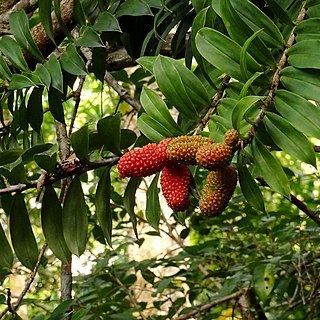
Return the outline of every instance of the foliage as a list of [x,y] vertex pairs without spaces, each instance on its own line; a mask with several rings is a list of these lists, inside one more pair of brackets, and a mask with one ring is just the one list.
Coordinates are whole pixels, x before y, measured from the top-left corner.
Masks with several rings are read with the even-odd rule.
[[[73,15],[67,19],[59,1],[43,0],[30,17],[23,9],[9,15],[10,35],[0,37],[0,122],[0,192],[1,196],[0,257],[0,281],[5,284],[10,273],[28,269],[47,279],[55,273],[56,258],[66,263],[72,255],[92,257],[97,241],[105,245],[103,253],[97,255],[90,275],[74,277],[75,298],[59,303],[56,295],[57,279],[46,285],[46,294],[36,287],[34,297],[23,301],[32,307],[29,315],[35,319],[61,319],[73,308],[72,319],[186,319],[194,315],[199,319],[218,319],[226,309],[233,308],[232,314],[243,319],[315,319],[319,317],[319,261],[318,252],[320,219],[318,215],[319,176],[316,170],[320,121],[319,30],[319,2],[292,0],[240,1],[234,0],[190,1],[154,0],[70,1]],[[215,218],[203,217],[197,207],[197,186],[201,189],[207,171],[193,167],[194,183],[192,206],[184,213],[173,213],[169,222],[161,211],[156,176],[151,183],[136,177],[124,182],[118,176],[115,165],[126,150],[174,136],[200,134],[221,142],[226,129],[237,128],[241,140],[234,150],[233,164],[238,170],[239,186],[226,212]],[[135,246],[142,246],[144,239],[140,225],[148,222],[153,228],[146,232],[156,237],[167,233],[180,249],[169,254],[140,261],[125,256]],[[121,64],[110,74],[108,58],[120,48],[125,48],[131,64],[138,63],[134,69],[125,69]],[[50,56],[42,50],[34,28],[39,22],[54,46]],[[148,183],[146,213],[136,211],[136,192]],[[140,298],[135,288],[139,276],[152,294],[147,298]],[[10,293],[3,291],[0,302],[12,316],[17,316],[8,299]],[[41,312],[36,306],[45,295],[50,302],[50,311]],[[46,242],[51,250],[45,256],[39,247]],[[137,238],[128,242],[126,234],[132,235],[131,228]],[[163,44],[171,35],[170,50]],[[117,94],[104,88],[105,81]],[[57,37],[59,29],[64,36]]]

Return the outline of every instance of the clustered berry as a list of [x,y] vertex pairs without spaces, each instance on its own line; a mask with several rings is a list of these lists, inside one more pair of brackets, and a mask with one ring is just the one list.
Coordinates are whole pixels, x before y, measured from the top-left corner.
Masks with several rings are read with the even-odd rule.
[[119,176],[122,178],[129,177],[143,177],[151,175],[161,171],[160,183],[163,194],[170,208],[174,211],[183,211],[187,210],[190,204],[189,194],[191,179],[191,173],[187,165],[198,165],[210,171],[202,191],[199,203],[200,209],[205,215],[212,216],[218,215],[224,210],[232,196],[237,182],[237,174],[235,169],[230,164],[233,154],[233,149],[238,143],[239,137],[237,131],[232,129],[225,133],[223,143],[217,143],[212,139],[198,135],[194,136],[183,136],[163,139],[159,144],[151,143],[139,149],[135,149],[123,155],[120,159],[118,165]]

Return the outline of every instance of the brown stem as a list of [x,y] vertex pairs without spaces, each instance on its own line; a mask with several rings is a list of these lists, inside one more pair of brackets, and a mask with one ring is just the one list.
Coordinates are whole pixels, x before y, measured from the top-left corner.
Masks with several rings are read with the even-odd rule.
[[135,99],[128,93],[126,89],[121,86],[111,74],[110,72],[106,71],[104,77],[104,79],[110,87],[111,87],[117,92],[120,97],[120,99],[125,101],[130,105],[131,105],[134,110],[139,111],[141,107],[140,102]]
[[176,318],[176,320],[186,320],[207,312],[215,306],[223,303],[233,299],[238,298],[245,293],[244,292],[243,290],[240,290],[236,292],[224,297],[217,299],[205,304],[196,307],[187,313]]
[[1,320],[8,311],[13,312],[11,311],[16,312],[19,308],[26,294],[28,293],[29,289],[35,278],[41,263],[41,261],[47,248],[47,244],[44,244],[41,249],[35,266],[32,272],[31,273],[30,277],[26,283],[25,286],[19,296],[17,300],[10,308],[8,307],[0,314],[0,318]]
[[230,76],[225,76],[222,81],[220,85],[220,87],[216,93],[211,103],[210,107],[205,115],[201,120],[194,132],[196,134],[204,129],[209,121],[212,115],[215,113],[220,102],[223,97],[225,91],[230,80]]

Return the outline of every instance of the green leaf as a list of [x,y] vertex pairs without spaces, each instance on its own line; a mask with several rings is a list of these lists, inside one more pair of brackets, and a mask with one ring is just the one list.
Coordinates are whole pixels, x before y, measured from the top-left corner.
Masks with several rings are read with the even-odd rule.
[[33,74],[37,76],[40,80],[42,84],[49,88],[51,83],[51,77],[49,71],[41,64],[37,64],[36,68],[33,72]]
[[110,176],[110,166],[104,170],[102,175],[100,178],[97,188],[95,197],[95,201],[96,213],[98,221],[103,231],[105,237],[110,247],[112,242],[111,240],[112,236],[112,210],[110,206],[111,183]]
[[37,262],[38,258],[38,249],[35,237],[32,230],[28,214],[23,195],[21,193],[17,193],[14,197],[13,202],[11,209],[10,216],[10,230],[11,238],[14,250],[20,262],[29,269],[33,270]]
[[93,26],[93,29],[100,32],[106,31],[121,32],[122,32],[118,21],[114,15],[107,11],[102,11],[104,12],[100,12]]
[[288,179],[284,171],[279,162],[261,142],[256,138],[254,138],[251,147],[252,152],[255,164],[257,168],[259,173],[262,177],[273,190],[287,197],[289,197],[290,192],[290,188]]
[[319,128],[320,118],[320,109],[310,102],[298,95],[288,91],[284,90],[277,90],[275,97],[275,106],[278,112],[285,118],[297,129],[302,132],[315,138],[320,139],[320,132]]
[[97,32],[92,29],[91,27],[87,26],[83,26],[81,29],[80,33],[81,33],[80,37],[76,40],[75,44],[76,46],[91,47],[105,47],[100,37]]
[[231,3],[234,9],[238,12],[245,23],[255,32],[261,29],[263,30],[259,37],[268,45],[275,48],[281,48],[284,43],[284,39],[280,31],[276,25],[267,15],[251,2],[247,0],[238,1],[236,0],[231,0]]
[[275,15],[276,16],[284,23],[285,23],[290,26],[294,26],[294,24],[293,22],[285,10],[278,4],[276,0],[266,0],[266,4],[267,3],[269,7]]
[[211,5],[211,0],[191,0],[193,6],[197,13],[198,12],[199,12],[204,8]]
[[71,135],[71,144],[74,151],[77,156],[80,160],[86,160],[88,159],[89,149],[89,134],[88,125],[85,125]]
[[121,137],[121,116],[118,112],[118,114],[112,115],[99,120],[97,126],[98,132],[101,137],[102,137],[104,144],[108,150],[115,154],[116,155],[121,155],[120,145]]
[[153,68],[154,64],[157,59],[157,57],[153,56],[143,56],[136,60],[137,63],[152,74],[153,74]]
[[264,123],[268,132],[275,143],[282,149],[289,154],[302,161],[310,164],[316,167],[316,160],[314,151],[313,146],[305,136],[299,131],[294,128],[290,123],[290,122],[275,114],[268,112],[264,118]]
[[10,28],[16,40],[20,46],[28,51],[37,59],[42,62],[44,61],[43,55],[35,43],[32,36],[30,31],[28,18],[25,11],[22,10],[11,13],[9,17],[9,22]]
[[293,67],[287,67],[282,70],[281,75],[281,81],[286,88],[291,91],[307,99],[318,101],[320,101],[320,70],[311,70],[313,69],[305,70],[297,69]]
[[320,39],[320,18],[310,18],[308,19],[303,21],[297,25],[295,29],[295,33],[297,34],[296,38],[297,42],[299,42],[305,40]]
[[291,47],[287,52],[289,64],[297,68],[309,68],[320,69],[320,39],[313,39],[309,40],[306,40],[298,42]]
[[71,43],[72,41],[73,43],[73,38],[61,14],[61,1],[59,0],[53,0],[53,6],[57,21],[60,28],[67,37]]
[[256,182],[253,178],[247,167],[245,163],[244,157],[244,153],[239,151],[238,155],[237,166],[239,178],[240,186],[243,194],[246,199],[251,206],[256,209],[264,212],[265,210],[264,202],[263,197],[261,191]]
[[76,50],[75,46],[70,44],[67,47],[62,55],[60,59],[60,63],[62,68],[63,69],[71,74],[78,76],[81,75],[87,75],[87,72],[85,64],[83,60]]
[[11,269],[13,262],[13,253],[10,245],[7,239],[4,231],[0,223],[0,246],[1,250],[0,261],[0,267],[4,267],[10,269]]
[[87,21],[85,14],[82,4],[80,0],[74,0],[73,7],[73,15],[78,25],[82,26],[87,24],[86,19]]
[[159,56],[154,64],[154,74],[159,87],[171,104],[175,106],[178,110],[187,117],[193,120],[197,120],[198,118],[195,106],[204,105],[209,105],[209,99],[206,91],[200,80],[188,69],[173,59],[167,57]]
[[159,199],[159,193],[158,186],[159,174],[157,174],[152,181],[149,187],[148,188],[146,195],[146,210],[145,212],[146,218],[149,223],[152,227],[158,231],[159,230],[159,226],[161,214],[161,209]]
[[47,144],[39,144],[32,147],[26,150],[26,151],[22,153],[21,158],[24,164],[32,161],[34,156],[34,155],[45,152],[49,150],[53,147],[53,144],[49,143],[45,143]]
[[63,78],[60,64],[57,58],[54,54],[52,54],[49,59],[44,65],[44,66],[48,71],[51,77],[51,81],[52,87],[53,87],[62,93],[63,93]]
[[250,87],[258,77],[259,77],[264,73],[262,72],[256,72],[252,77],[248,79],[241,90],[239,97],[241,99],[246,96]]
[[0,50],[13,65],[19,69],[23,71],[27,71],[29,68],[23,56],[21,48],[15,40],[9,36],[6,35],[1,37],[0,42]]
[[[201,28],[196,37],[196,44],[197,48],[200,53],[207,61],[220,70],[231,76],[236,79],[241,80],[244,78],[241,72],[240,64],[241,46],[223,34],[217,31],[210,28]],[[253,58],[247,53],[247,66],[249,74],[247,75],[250,77],[256,72],[262,72],[261,68]]]
[[49,173],[53,173],[52,174],[56,173],[57,167],[57,154],[52,148],[51,151],[49,150],[51,152],[44,152],[40,154],[36,154],[34,155],[34,159],[38,166]]
[[245,113],[255,104],[260,100],[261,100],[265,97],[259,96],[246,96],[241,99],[236,105],[233,110],[232,115],[232,123],[234,128],[238,130],[240,130],[240,125],[241,121],[244,117]]
[[63,235],[62,218],[62,208],[59,200],[53,187],[51,186],[46,186],[42,201],[41,214],[41,222],[44,235],[49,247],[57,258],[58,258],[62,261],[67,262],[71,255],[71,254],[67,246]]
[[123,201],[124,206],[130,217],[136,237],[138,238],[137,227],[137,219],[134,210],[136,196],[135,198],[136,191],[139,186],[141,182],[141,178],[134,177],[130,179],[128,183],[124,194]]
[[254,269],[253,273],[253,277],[252,279],[255,290],[255,291],[260,299],[265,303],[266,299],[270,294],[274,286],[275,282],[275,265],[270,263],[266,264],[265,263],[259,265]]
[[[224,24],[231,38],[237,42],[241,47],[248,38],[252,36],[253,32],[258,30],[262,28],[258,28],[254,30],[248,26],[248,21],[235,10],[230,0],[219,0],[220,10],[220,14],[224,22]],[[265,44],[258,38],[254,38],[248,51],[256,60],[265,65],[274,66],[275,62],[269,50]]]
[[39,7],[39,15],[41,23],[48,36],[52,42],[56,45],[55,42],[54,38],[53,27],[51,18],[52,0],[41,0],[38,5]]
[[163,140],[164,138],[172,136],[170,131],[166,130],[168,129],[151,117],[144,113],[138,118],[137,123],[137,125],[140,131],[150,140],[157,143]]
[[87,236],[88,223],[87,208],[79,176],[75,176],[71,183],[69,187],[64,201],[63,210],[62,220],[63,228],[63,234],[68,248],[71,252],[79,257],[84,252],[86,244]]
[[152,90],[144,87],[141,94],[140,98],[143,108],[149,116],[160,123],[172,132],[172,136],[176,136],[183,135],[184,133],[177,123],[173,119],[165,103],[158,94],[157,94]]
[[27,115],[28,121],[33,129],[40,134],[41,130],[41,126],[43,121],[43,116],[42,99],[43,87],[34,87],[29,97],[27,105]]
[[0,166],[2,166],[6,164],[15,162],[19,157],[22,153],[22,150],[18,149],[11,149],[9,150],[1,151],[0,154]]
[[137,138],[137,136],[135,132],[129,129],[121,129],[121,141],[120,146],[121,150],[128,148],[132,145],[133,145]]
[[36,86],[36,85],[31,79],[24,75],[18,74],[13,74],[9,86],[9,90],[19,90],[30,87]]
[[5,78],[10,81],[12,76],[12,73],[9,68],[7,64],[4,60],[3,56],[0,53],[0,75],[3,79]]
[[62,102],[63,96],[61,92],[52,87],[48,92],[48,95],[49,109],[53,117],[58,121],[62,123],[65,123],[64,116],[64,111]]
[[152,16],[153,15],[151,10],[147,2],[143,0],[126,0],[118,9],[116,13],[116,17],[125,16],[123,15],[135,16],[139,16],[148,15]]

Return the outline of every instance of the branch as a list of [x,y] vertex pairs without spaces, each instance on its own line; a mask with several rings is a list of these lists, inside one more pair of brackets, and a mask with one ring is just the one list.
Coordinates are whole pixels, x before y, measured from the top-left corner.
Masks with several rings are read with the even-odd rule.
[[[42,259],[47,248],[47,244],[44,244],[41,249],[35,266],[32,272],[31,273],[30,277],[24,287],[16,302],[11,306],[13,312],[17,311],[20,306],[21,302],[22,304],[23,299],[28,292],[30,288],[30,287],[34,280],[40,266],[41,262]],[[11,308],[7,307],[0,315],[0,319],[2,319],[9,310]]]
[[223,96],[231,77],[229,76],[225,76],[222,81],[220,85],[220,87],[216,93],[213,99],[210,107],[205,115],[201,120],[199,124],[195,130],[195,134],[203,130],[206,126],[212,115],[213,114],[215,113],[220,102],[223,97]]
[[198,306],[187,313],[176,318],[176,320],[185,320],[189,319],[193,317],[209,311],[209,310],[215,306],[228,301],[239,297],[244,294],[244,290],[240,290],[236,292],[224,297],[217,299],[205,304]]
[[[296,29],[293,29],[289,37],[284,50],[280,59],[276,67],[276,70],[273,76],[271,84],[268,95],[261,107],[261,110],[258,115],[256,123],[252,126],[249,132],[249,136],[246,140],[242,141],[243,146],[244,146],[250,143],[254,135],[254,131],[257,126],[262,122],[266,111],[273,105],[274,101],[275,94],[279,86],[280,82],[280,74],[283,69],[286,65],[287,61],[287,52],[293,44],[295,40],[295,36],[294,31]],[[306,12],[304,5],[303,5],[301,10],[295,22],[296,25],[301,22],[305,18]]]
[[132,97],[130,95],[125,88],[122,87],[111,74],[107,71],[106,70],[104,77],[104,79],[110,87],[111,87],[119,94],[120,98],[120,99],[125,101],[130,105],[131,105],[134,110],[139,111],[141,107],[140,102],[135,99]]

